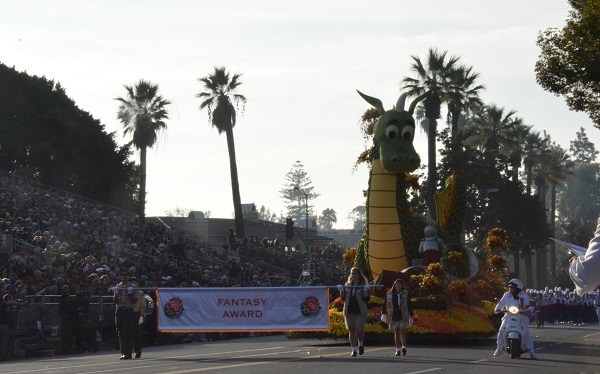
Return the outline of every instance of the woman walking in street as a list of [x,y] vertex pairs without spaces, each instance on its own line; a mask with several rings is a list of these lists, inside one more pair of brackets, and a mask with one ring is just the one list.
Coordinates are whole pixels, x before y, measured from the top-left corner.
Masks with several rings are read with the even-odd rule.
[[406,331],[407,325],[413,320],[413,312],[410,295],[402,279],[396,279],[390,289],[386,294],[386,299],[382,306],[382,321],[389,324],[389,329],[394,332],[394,338],[396,350],[395,356],[406,355],[407,351],[406,346]]
[[340,292],[340,296],[344,301],[343,313],[345,321],[346,328],[349,332],[349,339],[352,350],[351,356],[356,358],[357,352],[361,355],[364,353],[364,330],[368,308],[367,304],[370,298],[370,286],[359,268],[353,267],[348,278],[347,283],[343,286],[338,284],[338,289]]

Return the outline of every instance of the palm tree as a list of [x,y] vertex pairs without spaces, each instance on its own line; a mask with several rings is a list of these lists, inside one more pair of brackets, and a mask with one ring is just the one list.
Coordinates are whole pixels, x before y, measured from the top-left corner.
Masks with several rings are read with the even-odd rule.
[[[539,163],[534,166],[534,170],[540,191],[540,197],[545,206],[549,186],[551,188],[550,195],[550,224],[551,234],[555,237],[556,203],[556,187],[567,179],[568,176],[573,175],[574,163],[571,159],[567,151],[556,145],[551,145],[545,157],[541,158]],[[550,245],[550,272],[552,280],[555,281],[556,271],[556,255],[553,241]],[[540,258],[540,269],[546,269],[545,256]],[[539,272],[541,284],[545,284],[545,272]]]
[[447,51],[440,52],[436,49],[429,49],[425,66],[417,56],[411,56],[413,62],[410,69],[415,73],[416,77],[404,77],[401,83],[401,91],[406,92],[409,97],[416,97],[430,90],[430,94],[424,99],[425,115],[429,122],[428,135],[428,180],[427,203],[429,213],[432,217],[435,216],[435,203],[434,198],[437,175],[436,152],[437,128],[437,120],[441,118],[441,104],[446,95],[452,71],[458,63],[459,57],[452,56],[446,59]]
[[[525,141],[523,144],[523,163],[525,171],[526,181],[526,194],[531,195],[534,182],[535,173],[534,172],[534,166],[549,152],[548,148],[550,142],[547,136],[542,137],[539,131],[530,131],[528,135],[525,137]],[[527,277],[533,287],[533,263],[532,255],[525,256],[525,265]]]
[[[526,127],[521,119],[515,116],[516,111],[511,111],[505,112],[505,109],[494,105],[485,105],[482,111],[476,112],[474,117],[465,127],[464,131],[465,139],[465,143],[472,148],[478,148],[484,152],[484,157],[488,157],[493,161],[500,152],[508,155],[513,167],[513,181],[516,183],[518,176],[518,167],[520,164],[521,156],[519,150],[520,145],[518,136],[522,136],[521,132],[525,131]],[[514,272],[518,275],[520,272],[520,266],[519,261],[520,255],[520,251],[515,248],[514,257]],[[531,262],[531,258],[525,258],[527,270]],[[518,165],[515,165],[516,159],[518,159]],[[527,279],[531,279],[530,274]]]
[[[508,159],[511,167],[511,179],[514,184],[518,184],[519,180],[519,169],[522,163],[524,151],[524,145],[529,137],[532,126],[524,124],[522,120],[517,117],[508,131],[508,137],[512,140],[509,142],[501,145],[501,149],[504,154],[508,155]],[[513,268],[514,274],[519,275],[520,273],[520,249],[515,248]]]
[[533,126],[524,124],[523,120],[516,118],[508,132],[508,136],[512,141],[503,145],[502,149],[503,153],[507,155],[512,169],[511,174],[511,178],[514,183],[517,183],[519,179],[519,169],[523,161],[524,147]]
[[234,210],[237,237],[241,238],[245,237],[244,223],[242,214],[240,192],[237,168],[233,130],[236,124],[237,108],[240,103],[245,104],[247,99],[242,95],[235,92],[242,83],[240,79],[242,75],[237,73],[232,76],[227,72],[225,67],[214,67],[214,72],[204,77],[198,79],[203,85],[206,91],[199,93],[195,96],[201,99],[200,110],[207,108],[209,120],[212,126],[216,128],[221,135],[225,131],[227,141],[229,157]]
[[534,165],[539,162],[542,157],[549,152],[549,138],[541,136],[540,132],[536,131],[531,131],[526,138],[524,144],[524,156],[523,161],[526,177],[526,190],[527,194],[531,195],[531,190],[534,175],[533,170]]
[[123,85],[127,93],[126,99],[119,97],[114,99],[121,103],[117,113],[117,117],[124,127],[124,135],[131,133],[133,146],[140,151],[140,170],[139,213],[141,217],[145,217],[146,177],[146,160],[147,148],[152,148],[157,141],[159,133],[167,128],[165,121],[168,117],[166,106],[172,103],[158,94],[158,86],[142,79],[133,86]]
[[465,129],[465,140],[466,144],[474,148],[478,148],[487,153],[500,151],[500,147],[510,147],[514,146],[514,141],[511,136],[512,127],[522,122],[522,120],[514,116],[517,111],[510,111],[506,113],[504,109],[492,104],[485,107],[484,111],[477,113],[475,117]]
[[479,92],[485,89],[485,87],[476,83],[479,77],[479,73],[473,72],[473,67],[468,67],[463,65],[453,70],[450,75],[450,80],[448,90],[446,93],[446,98],[448,109],[448,121],[451,127],[451,138],[453,143],[457,143],[461,140],[459,124],[459,118],[462,112],[471,113],[483,105],[483,103],[479,96]]
[[333,224],[337,222],[337,216],[336,211],[330,208],[325,208],[327,209],[323,210],[321,216],[319,220],[319,225],[322,230],[330,230],[333,228]]

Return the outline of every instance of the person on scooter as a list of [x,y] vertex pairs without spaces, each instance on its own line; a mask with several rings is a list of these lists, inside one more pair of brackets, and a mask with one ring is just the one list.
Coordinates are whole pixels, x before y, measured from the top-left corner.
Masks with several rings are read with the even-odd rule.
[[[523,292],[524,287],[521,280],[514,278],[508,282],[509,291],[504,293],[501,299],[496,306],[494,312],[497,314],[501,313],[503,309],[507,309],[513,306],[524,312],[518,314],[519,317],[524,328],[522,339],[526,349],[530,354],[531,359],[537,359],[536,353],[535,355],[533,341],[529,329],[529,320],[527,314],[533,313],[527,293]],[[506,314],[502,319],[502,323],[500,327],[497,339],[497,348],[493,355],[495,357],[499,357],[506,343],[503,331],[507,318]]]

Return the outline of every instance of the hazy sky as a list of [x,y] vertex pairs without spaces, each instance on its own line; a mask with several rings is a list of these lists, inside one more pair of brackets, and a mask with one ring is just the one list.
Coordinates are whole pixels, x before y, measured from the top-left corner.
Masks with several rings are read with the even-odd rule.
[[[552,27],[563,28],[569,8],[566,0],[518,0],[492,1],[470,0],[385,1],[325,0],[318,1],[244,0],[152,0],[118,1],[0,0],[0,63],[60,82],[77,105],[102,122],[107,132],[116,132],[120,145],[127,141],[116,118],[118,103],[113,98],[126,95],[123,84],[131,85],[143,78],[159,85],[161,94],[172,102],[167,133],[148,154],[147,187],[147,215],[160,215],[177,207],[212,212],[213,217],[231,218],[233,210],[226,138],[209,125],[206,111],[199,112],[195,95],[203,89],[197,79],[213,71],[213,66],[225,66],[233,73],[243,73],[240,91],[249,101],[234,130],[242,202],[264,206],[277,214],[286,212],[279,192],[285,185],[285,176],[297,159],[301,161],[320,197],[313,202],[318,213],[329,207],[337,211],[337,228],[351,227],[344,217],[355,207],[364,203],[362,192],[368,186],[368,169],[364,166],[353,172],[354,161],[365,146],[359,130],[359,116],[370,106],[358,96],[355,89],[381,99],[387,110],[397,101],[401,78],[410,75],[411,54],[424,58],[429,48],[444,49],[481,74],[481,82],[488,89],[481,95],[485,102],[513,110],[537,131],[546,130],[556,142],[567,148],[581,126],[600,149],[600,134],[584,114],[569,111],[564,100],[542,90],[535,82],[534,65],[540,50],[535,43],[539,31]],[[417,131],[415,144],[423,163],[427,164],[425,133]]]

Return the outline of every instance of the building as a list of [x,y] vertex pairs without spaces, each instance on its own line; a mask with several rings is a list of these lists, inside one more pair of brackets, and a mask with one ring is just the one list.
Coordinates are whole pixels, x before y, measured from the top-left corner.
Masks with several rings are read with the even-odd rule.
[[[303,240],[307,230],[303,228],[294,230],[295,234],[292,239],[286,239],[286,225],[277,223],[260,220],[254,204],[242,204],[244,220],[245,237],[272,240],[286,243],[290,250],[294,248],[301,251],[306,251],[307,246],[310,253],[314,253],[321,250],[334,241],[331,237],[322,235],[312,229],[308,229],[308,241]],[[235,229],[235,220],[231,218],[207,218],[202,211],[191,211],[187,217],[147,217],[147,220],[151,220],[186,234],[195,236],[202,241],[213,245],[217,249],[229,246],[228,239],[228,232]]]

